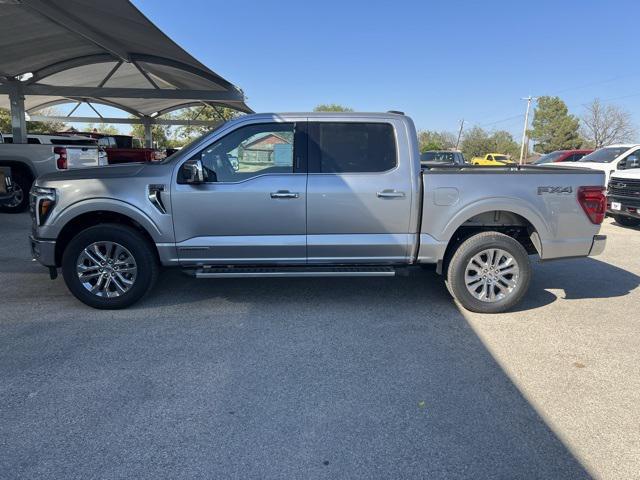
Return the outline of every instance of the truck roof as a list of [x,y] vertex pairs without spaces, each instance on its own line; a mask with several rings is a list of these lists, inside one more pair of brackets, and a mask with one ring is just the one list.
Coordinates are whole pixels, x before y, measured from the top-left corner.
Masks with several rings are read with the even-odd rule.
[[337,117],[358,118],[360,117],[365,118],[372,118],[372,117],[384,119],[390,119],[407,116],[403,114],[388,112],[264,112],[255,114],[243,115],[242,118],[253,117],[291,116],[303,116],[311,118],[333,118]]

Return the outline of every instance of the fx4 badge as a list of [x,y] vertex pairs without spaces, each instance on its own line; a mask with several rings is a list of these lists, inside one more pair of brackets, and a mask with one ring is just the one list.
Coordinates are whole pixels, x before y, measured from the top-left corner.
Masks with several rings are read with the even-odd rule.
[[571,194],[573,190],[571,186],[539,186],[537,190],[538,195],[551,194]]

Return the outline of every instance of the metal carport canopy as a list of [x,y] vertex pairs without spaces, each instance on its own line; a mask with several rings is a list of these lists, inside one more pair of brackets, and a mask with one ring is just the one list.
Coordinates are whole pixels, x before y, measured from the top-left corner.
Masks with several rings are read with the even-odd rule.
[[127,0],[0,0],[0,106],[11,109],[14,139],[26,142],[25,112],[32,113],[47,107],[70,102],[86,102],[113,106],[140,118],[136,123],[152,124],[157,116],[176,109],[203,103],[250,113],[242,91],[195,59],[168,37]]

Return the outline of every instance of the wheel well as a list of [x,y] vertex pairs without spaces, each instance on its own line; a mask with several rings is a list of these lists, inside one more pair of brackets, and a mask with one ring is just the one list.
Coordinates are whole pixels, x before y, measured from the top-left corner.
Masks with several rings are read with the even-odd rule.
[[507,211],[498,210],[486,212],[473,216],[462,224],[453,234],[447,246],[442,262],[438,266],[439,273],[446,272],[448,261],[451,257],[459,245],[468,238],[478,233],[486,231],[496,231],[510,236],[519,242],[525,249],[529,255],[536,254],[540,254],[540,246],[538,233],[530,221],[520,215]]
[[0,166],[10,167],[13,175],[17,172],[24,175],[29,178],[30,182],[33,182],[35,178],[29,166],[21,162],[17,161],[0,161]]
[[63,253],[69,242],[80,232],[90,227],[107,223],[115,223],[129,226],[140,232],[153,248],[154,253],[158,256],[157,248],[153,239],[146,229],[136,221],[125,215],[110,211],[94,211],[82,214],[69,221],[63,228],[57,238],[55,256],[56,265],[60,265]]

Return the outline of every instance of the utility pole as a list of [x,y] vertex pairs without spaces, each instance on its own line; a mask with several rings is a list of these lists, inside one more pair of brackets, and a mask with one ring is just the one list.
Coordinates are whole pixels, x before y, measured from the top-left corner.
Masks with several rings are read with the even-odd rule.
[[527,133],[529,113],[532,100],[537,100],[537,97],[533,97],[530,95],[527,97],[522,98],[522,100],[527,100],[527,106],[525,116],[524,126],[522,140],[521,150],[520,155],[519,164],[522,165],[525,157],[525,144],[527,148],[527,154],[528,152],[528,142]]
[[459,145],[463,129],[465,121],[463,118],[460,123],[460,126],[457,138],[456,145],[456,150],[460,149],[459,148]]

